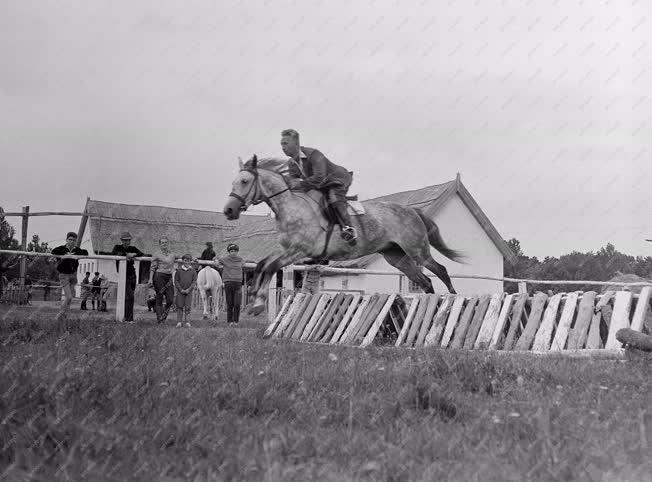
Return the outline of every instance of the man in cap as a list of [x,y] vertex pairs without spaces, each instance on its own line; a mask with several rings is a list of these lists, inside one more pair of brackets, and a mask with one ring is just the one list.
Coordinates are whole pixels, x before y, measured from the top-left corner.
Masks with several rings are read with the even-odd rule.
[[[133,316],[134,294],[137,281],[133,258],[146,256],[139,249],[131,245],[132,236],[128,231],[124,231],[120,237],[122,244],[115,245],[112,251],[112,255],[127,257],[126,270],[125,304],[124,315],[124,321],[133,323]],[[119,271],[119,261],[116,261],[116,270]]]

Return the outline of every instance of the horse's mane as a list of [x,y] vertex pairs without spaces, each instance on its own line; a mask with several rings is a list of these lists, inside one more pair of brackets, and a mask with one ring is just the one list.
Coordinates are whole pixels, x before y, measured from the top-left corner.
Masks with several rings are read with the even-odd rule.
[[[280,173],[286,169],[288,164],[289,158],[284,158],[268,157],[266,158],[259,158],[257,161],[257,167],[260,168],[269,170]],[[253,159],[247,161],[244,165],[244,169],[249,169],[253,167]]]

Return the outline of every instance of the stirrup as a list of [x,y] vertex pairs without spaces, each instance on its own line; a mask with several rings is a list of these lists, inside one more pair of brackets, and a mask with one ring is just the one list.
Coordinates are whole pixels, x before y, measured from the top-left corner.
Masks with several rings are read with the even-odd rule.
[[355,228],[351,226],[343,226],[342,229],[341,234],[341,238],[349,243],[353,241],[357,238],[357,232]]

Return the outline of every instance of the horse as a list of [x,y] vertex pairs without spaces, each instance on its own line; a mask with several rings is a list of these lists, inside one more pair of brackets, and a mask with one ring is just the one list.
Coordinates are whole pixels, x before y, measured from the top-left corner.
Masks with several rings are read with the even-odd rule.
[[256,155],[244,164],[239,160],[240,169],[232,184],[232,190],[222,211],[230,221],[237,219],[249,206],[265,202],[275,214],[280,250],[269,255],[259,262],[255,269],[252,289],[255,299],[250,312],[256,315],[264,311],[267,298],[267,289],[273,275],[282,268],[305,259],[318,260],[342,260],[358,258],[368,254],[380,253],[388,263],[398,269],[427,293],[435,293],[431,281],[422,271],[420,266],[424,266],[442,281],[450,293],[456,293],[445,267],[433,260],[430,249],[430,245],[452,261],[457,261],[464,257],[461,253],[448,247],[441,237],[438,226],[419,209],[405,206],[395,203],[369,200],[361,203],[366,213],[352,217],[352,222],[360,235],[354,247],[339,237],[340,228],[327,223],[320,205],[321,193],[291,190],[287,177],[289,159],[265,158],[259,160]]
[[[223,283],[219,272],[210,266],[206,266],[199,271],[197,278],[197,287],[199,291],[203,306],[203,319],[208,319],[211,313],[215,322],[218,318],[219,297]],[[209,304],[209,296],[210,298],[210,307]]]

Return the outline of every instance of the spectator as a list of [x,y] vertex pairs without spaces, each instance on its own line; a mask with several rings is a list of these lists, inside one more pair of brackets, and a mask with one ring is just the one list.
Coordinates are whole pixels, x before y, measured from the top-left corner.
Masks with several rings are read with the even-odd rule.
[[[159,251],[153,254],[151,264],[150,273],[149,286],[154,288],[156,292],[156,309],[157,322],[160,323],[166,320],[169,310],[172,306],[173,302],[174,291],[172,275],[175,265],[175,255],[169,250],[169,241],[167,237],[163,237],[159,239]],[[163,309],[163,298],[165,298],[166,303]]]
[[242,291],[243,267],[244,261],[239,255],[239,247],[235,244],[229,244],[227,247],[227,255],[216,259],[221,268],[222,268],[227,311],[227,323],[238,323],[239,319]]
[[[112,254],[118,256],[127,256],[126,269],[125,306],[124,311],[124,321],[133,323],[134,294],[137,281],[133,258],[145,256],[138,248],[131,245],[132,236],[127,230],[121,234],[120,238],[122,243],[113,247]],[[116,269],[119,273],[119,261],[116,261]]]
[[90,272],[86,272],[81,284],[81,303],[80,310],[87,310],[87,301],[91,293],[91,289]]
[[94,276],[91,282],[92,287],[91,288],[91,293],[92,297],[91,299],[92,305],[92,309],[95,310],[96,308],[96,300],[97,302],[97,308],[99,311],[101,291],[100,287],[101,283],[100,273],[95,271]]
[[174,278],[175,293],[177,316],[177,327],[181,327],[184,322],[187,327],[191,326],[187,319],[191,309],[192,293],[197,281],[197,274],[195,270],[191,265],[193,257],[189,254],[184,254],[182,258],[182,266],[175,271]]
[[45,281],[44,283],[43,290],[44,301],[49,301],[49,296],[51,288],[49,281]]
[[216,255],[215,251],[214,251],[212,242],[207,242],[206,244],[206,248],[202,253],[199,259],[202,260],[211,261],[215,259]]
[[32,295],[33,283],[31,276],[28,274],[26,274],[24,284],[24,290],[25,294],[24,303],[26,305],[31,305],[31,299]]
[[[59,279],[64,295],[64,299],[61,304],[61,308],[59,312],[56,316],[56,320],[65,319],[74,295],[74,291],[77,280],[76,275],[79,263],[77,259],[64,258],[59,260],[57,267],[59,274]],[[66,238],[66,244],[53,249],[51,254],[58,255],[70,255],[87,256],[88,252],[75,245],[77,238],[77,234],[73,232],[68,232]]]
[[98,303],[98,311],[107,312],[107,303],[108,291],[110,284],[105,274],[100,274],[100,299]]
[[8,285],[8,280],[4,273],[12,268],[17,265],[20,260],[20,256],[15,256],[11,258],[5,256],[0,253],[0,278],[3,282],[0,282],[0,299],[4,291]]

